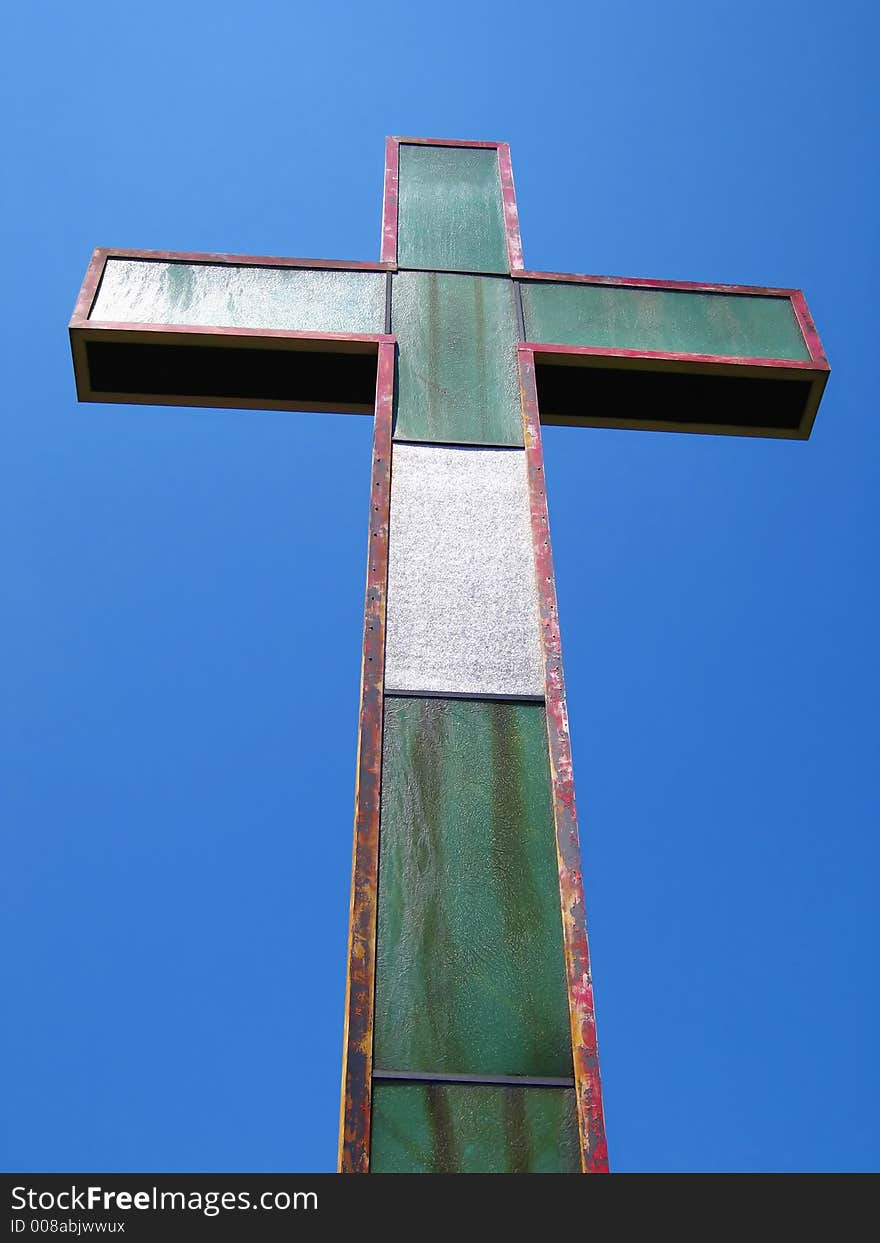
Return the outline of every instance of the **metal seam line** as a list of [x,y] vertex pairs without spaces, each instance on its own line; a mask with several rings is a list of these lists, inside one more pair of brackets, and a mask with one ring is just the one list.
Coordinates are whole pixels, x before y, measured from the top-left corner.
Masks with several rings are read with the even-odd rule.
[[483,702],[516,702],[545,704],[545,694],[513,694],[460,691],[429,690],[419,689],[399,689],[386,686],[384,692],[385,698],[403,697],[457,699],[476,700]]
[[[513,281],[515,302],[519,334],[519,338],[522,343],[526,341],[526,334],[522,296],[520,281],[512,277]],[[390,332],[390,328],[386,326],[386,332]]]
[[575,1085],[574,1077],[557,1077],[463,1074],[447,1072],[386,1071],[374,1070],[373,1075],[374,1080],[405,1082],[448,1083],[479,1086],[483,1085],[491,1086],[536,1087],[573,1089]]

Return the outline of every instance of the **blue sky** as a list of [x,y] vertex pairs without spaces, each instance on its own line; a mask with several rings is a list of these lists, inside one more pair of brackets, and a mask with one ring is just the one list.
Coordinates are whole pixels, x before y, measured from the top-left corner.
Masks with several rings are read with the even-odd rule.
[[550,427],[545,439],[612,1166],[618,1170],[858,1170],[877,1169],[877,589],[878,443],[876,392],[877,169],[876,12],[870,3],[610,3],[283,4],[155,3],[144,7],[34,3],[5,15],[5,398],[2,404],[2,611],[3,991],[7,1016],[0,1039],[5,1125],[0,1166],[8,1170],[316,1171],[335,1168],[370,437],[365,417],[76,405],[65,325],[94,245],[361,259],[378,258],[384,135],[392,133],[510,141],[527,267],[804,288],[833,370],[809,443]]

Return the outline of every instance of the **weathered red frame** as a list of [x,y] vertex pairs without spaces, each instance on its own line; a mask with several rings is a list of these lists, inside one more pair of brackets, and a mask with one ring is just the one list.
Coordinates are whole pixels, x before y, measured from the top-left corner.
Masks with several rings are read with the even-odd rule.
[[498,160],[509,268],[511,275],[520,273],[523,265],[523,255],[509,144],[505,143],[447,139],[437,139],[393,136],[386,139],[385,172],[383,203],[381,259],[396,268],[398,260],[398,217],[399,151],[400,145],[418,145],[496,150]]
[[349,938],[339,1150],[339,1170],[343,1173],[369,1173],[376,931],[384,689],[384,662],[395,354],[393,340],[379,345],[371,483],[371,502],[363,648]]
[[372,404],[277,401],[241,398],[228,399],[187,395],[183,397],[139,393],[96,391],[90,387],[86,348],[89,341],[112,340],[118,342],[169,344],[196,344],[208,347],[247,347],[249,341],[259,339],[265,348],[295,351],[379,354],[381,345],[394,344],[394,338],[384,333],[362,334],[223,327],[96,320],[90,317],[108,259],[140,259],[146,261],[198,263],[215,266],[260,266],[320,270],[388,272],[389,264],[258,256],[125,249],[97,248],[92,255],[69,325],[78,400],[122,404],[143,404],[219,408],[264,409],[373,414]]
[[586,1173],[608,1173],[608,1161],[581,864],[569,730],[565,693],[558,612],[550,535],[534,357],[529,345],[518,346],[518,362],[534,556],[545,681],[545,702],[564,948],[570,1017],[575,1088],[577,1098],[582,1170]]

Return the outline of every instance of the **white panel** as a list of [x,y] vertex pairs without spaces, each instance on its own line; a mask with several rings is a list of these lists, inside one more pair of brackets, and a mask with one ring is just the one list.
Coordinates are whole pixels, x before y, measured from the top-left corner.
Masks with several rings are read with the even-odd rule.
[[108,258],[99,291],[90,314],[90,319],[134,323],[163,323],[212,327],[235,327],[342,333],[381,333],[384,329],[386,274],[372,272],[286,268]]
[[400,444],[394,446],[392,464],[386,664],[386,689],[498,695],[543,695],[544,688],[529,512],[525,454],[522,450],[453,448]]

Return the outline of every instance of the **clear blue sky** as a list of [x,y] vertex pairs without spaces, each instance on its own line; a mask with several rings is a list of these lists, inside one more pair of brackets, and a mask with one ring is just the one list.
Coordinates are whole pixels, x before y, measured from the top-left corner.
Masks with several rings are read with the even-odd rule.
[[371,423],[365,417],[76,405],[65,325],[94,245],[378,259],[384,135],[391,133],[510,141],[528,267],[804,288],[831,361],[832,378],[810,443],[550,428],[545,443],[583,842],[611,1163],[616,1170],[857,1170],[877,1168],[878,585],[876,9],[867,2],[481,4],[113,3],[16,5],[4,16],[4,297],[2,709],[4,1138],[0,1166],[8,1170],[317,1171],[335,1167]]

